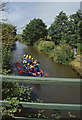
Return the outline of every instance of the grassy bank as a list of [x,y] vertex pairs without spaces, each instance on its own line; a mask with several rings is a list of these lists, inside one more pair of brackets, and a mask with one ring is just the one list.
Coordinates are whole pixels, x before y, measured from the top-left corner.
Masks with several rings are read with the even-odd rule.
[[43,41],[43,40],[39,42],[37,43],[39,44],[35,43],[36,47],[38,46],[38,48],[41,52],[42,51],[46,52],[49,56],[50,57],[54,60],[54,62],[58,63],[59,64],[70,64],[68,63],[74,59],[74,55],[73,50],[70,45],[66,44],[67,43],[62,43],[59,45],[55,45],[55,43],[51,41]]
[[[34,46],[38,47],[39,50],[42,51],[46,52],[49,56],[49,57],[53,59],[54,61],[55,62],[59,64],[63,64],[71,66],[82,78],[82,71],[81,64],[80,66],[82,59],[80,62],[80,56],[79,55],[76,57],[74,56],[74,52],[72,48],[67,44],[65,43],[60,44],[62,45],[56,45],[52,43],[54,42],[50,41],[44,41],[42,40],[37,41],[34,45]],[[80,53],[79,46],[78,48],[78,54]]]
[[77,54],[77,58],[76,56],[75,59],[68,64],[82,77],[82,65],[81,67],[82,60],[79,58],[82,56],[78,55]]

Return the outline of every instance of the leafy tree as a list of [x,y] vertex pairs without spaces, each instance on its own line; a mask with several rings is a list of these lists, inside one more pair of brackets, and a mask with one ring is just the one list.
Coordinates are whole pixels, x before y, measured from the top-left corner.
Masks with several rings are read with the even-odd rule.
[[57,17],[56,15],[56,18],[53,24],[52,23],[49,29],[49,34],[52,38],[52,42],[53,41],[57,44],[59,44],[66,34],[67,33],[68,25],[68,18],[64,12],[62,10]]
[[70,20],[69,33],[68,32],[69,40],[67,42],[72,45],[73,44],[77,43],[75,42],[80,42],[80,36],[81,32],[80,34],[80,28],[78,24],[80,24],[81,18],[82,20],[81,15],[81,11],[79,9],[76,13],[69,16]]
[[35,44],[35,40],[36,41],[40,38],[45,38],[43,37],[47,36],[47,31],[46,27],[47,27],[45,24],[45,22],[44,24],[42,20],[38,18],[39,19],[35,19],[31,20],[29,24],[28,23],[26,27],[23,31],[23,35],[22,35],[24,40],[33,45],[34,42]]
[[79,27],[80,39],[81,41],[80,42],[82,43],[82,21],[79,21],[78,26]]
[[2,26],[2,43],[8,44],[11,43],[15,42],[16,31],[16,27],[12,26],[14,25],[3,23]]
[[58,17],[57,15],[55,20],[54,23],[50,26],[49,30],[49,34],[52,38],[53,41],[57,44],[61,43],[63,40],[67,42],[65,43],[71,44],[69,45],[73,45],[77,42],[80,42],[81,30],[81,26],[78,25],[82,24],[78,22],[80,22],[82,18],[81,17],[81,11],[79,10],[74,14],[70,15],[69,18],[67,17],[65,13],[63,13],[63,11],[59,13]]
[[21,34],[17,34],[15,37],[15,40],[18,41],[22,42],[22,35]]
[[10,69],[10,58],[11,60],[10,53],[10,48],[14,48],[14,46],[12,44],[16,43],[15,42],[16,31],[16,27],[12,26],[13,25],[3,23],[2,26],[2,65],[3,71],[2,69],[3,73],[3,74],[7,74],[9,72],[8,69]]

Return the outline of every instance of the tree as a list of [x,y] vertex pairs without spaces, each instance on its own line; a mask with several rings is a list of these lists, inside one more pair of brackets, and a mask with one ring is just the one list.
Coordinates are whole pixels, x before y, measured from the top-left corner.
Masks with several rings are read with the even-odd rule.
[[81,41],[80,42],[82,43],[82,21],[79,21],[78,26],[79,27],[80,39]]
[[57,44],[59,44],[61,41],[61,39],[62,41],[65,36],[67,32],[68,27],[67,29],[68,25],[68,18],[64,12],[62,10],[57,17],[56,15],[56,18],[53,24],[52,23],[49,29],[49,34],[52,38],[52,42],[53,41]]
[[7,42],[12,40],[15,41],[16,31],[16,27],[10,24],[3,23],[2,26],[2,42],[8,41]]
[[29,24],[28,23],[26,27],[23,31],[23,36],[22,34],[23,39],[32,45],[34,44],[32,43],[35,43],[38,39],[43,38],[46,36],[47,36],[47,31],[46,27],[47,27],[45,24],[45,22],[44,24],[42,20],[38,18],[39,19],[35,19],[31,20]]
[[79,9],[76,13],[69,16],[70,20],[70,34],[69,32],[70,38],[68,42],[71,44],[75,44],[76,42],[80,42],[80,33],[81,35],[80,30],[81,30],[80,27],[82,26],[79,26],[80,24],[81,19],[82,21],[81,12]]
[[9,48],[11,48],[9,47],[13,48],[15,47],[11,45],[14,44],[15,44],[15,40],[16,32],[16,27],[10,24],[3,23],[2,26],[2,44]]
[[50,27],[49,30],[49,34],[52,38],[53,41],[57,44],[62,43],[60,42],[64,41],[69,44],[72,45],[73,45],[77,42],[80,42],[81,30],[81,26],[78,26],[82,23],[78,23],[81,21],[81,11],[79,10],[74,14],[70,15],[69,18],[67,17],[65,13],[63,13],[63,11],[59,13],[59,14],[56,18],[54,22]]

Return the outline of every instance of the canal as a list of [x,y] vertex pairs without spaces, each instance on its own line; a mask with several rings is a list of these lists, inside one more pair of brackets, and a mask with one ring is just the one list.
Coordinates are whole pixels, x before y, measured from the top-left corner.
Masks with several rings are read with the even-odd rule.
[[[17,62],[21,62],[22,58],[24,53],[27,52],[27,54],[32,56],[33,58],[38,60],[40,63],[40,67],[45,73],[49,75],[49,77],[60,78],[80,78],[80,77],[72,68],[68,66],[55,63],[53,60],[48,57],[48,55],[43,52],[40,51],[36,48],[32,46],[28,46],[24,44],[17,41],[16,44],[16,49],[12,51],[12,55],[13,67],[14,67],[13,72],[14,75],[21,75],[18,72],[17,68],[15,63]],[[32,84],[34,95],[38,98],[43,100],[44,102],[57,103],[71,103],[69,104],[76,103],[80,103],[80,86],[66,85],[68,86],[64,85],[42,85],[44,84],[38,85]],[[73,113],[77,115],[78,117],[79,115],[79,113],[77,111],[73,111]],[[64,110],[62,114],[64,115]]]

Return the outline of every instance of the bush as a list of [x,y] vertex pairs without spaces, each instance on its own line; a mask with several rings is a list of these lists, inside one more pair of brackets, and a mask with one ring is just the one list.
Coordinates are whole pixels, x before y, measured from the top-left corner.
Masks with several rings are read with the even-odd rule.
[[55,45],[54,42],[50,41],[41,41],[39,44],[38,49],[39,47],[39,50],[46,52],[48,52],[52,50],[52,48],[53,50]]
[[7,47],[3,46],[2,47],[2,68],[9,68],[10,56],[10,51]]
[[82,43],[77,43],[78,51],[77,52],[78,54],[82,54]]
[[73,57],[74,55],[73,51],[69,45],[67,44],[62,44],[64,45],[59,45],[55,47],[49,55],[51,57],[55,60],[54,61],[60,64],[67,64],[75,58]]
[[2,87],[2,91],[3,97],[2,95],[2,100],[8,101],[9,106],[2,106],[2,114],[3,120],[6,120],[8,117],[8,119],[7,120],[9,120],[11,120],[9,119],[10,117],[11,119],[12,120],[13,120],[13,118],[19,114],[19,113],[21,114],[23,112],[23,114],[22,115],[28,114],[29,113],[25,112],[22,111],[24,110],[24,109],[20,103],[21,102],[37,102],[35,103],[41,102],[39,103],[43,102],[42,100],[35,98],[32,91],[33,91],[33,87],[27,86],[25,84],[21,83],[20,84],[17,82],[13,83],[12,81],[12,83],[8,82],[4,83],[6,82],[3,82]]
[[40,38],[40,39],[36,41],[33,45],[36,46],[38,46],[41,41],[46,41],[45,38]]

